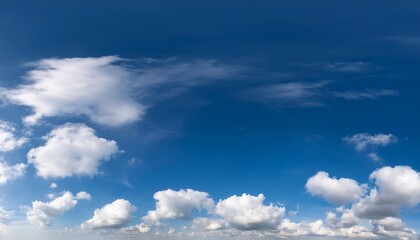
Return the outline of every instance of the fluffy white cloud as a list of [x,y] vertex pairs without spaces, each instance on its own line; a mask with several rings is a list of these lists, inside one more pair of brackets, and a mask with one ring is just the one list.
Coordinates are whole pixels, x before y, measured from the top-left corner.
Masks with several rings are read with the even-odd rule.
[[16,130],[13,126],[13,125],[7,122],[1,121],[0,122],[0,152],[7,152],[15,149],[21,146],[28,141],[28,139],[24,137],[16,137],[15,134]]
[[144,223],[140,223],[142,224],[136,224],[138,225],[126,227],[121,229],[120,232],[125,233],[133,234],[138,233],[147,233],[151,231],[151,226]]
[[272,204],[266,205],[262,202],[266,199],[262,193],[257,196],[253,196],[245,193],[241,196],[237,196],[235,195],[218,202],[215,208],[215,213],[220,216],[229,224],[238,229],[247,230],[275,229],[278,225],[285,212],[285,208],[276,206]]
[[374,232],[381,237],[383,237],[404,240],[417,240],[419,239],[419,235],[412,229],[407,228],[401,219],[392,217],[386,217],[386,218],[378,220],[374,220],[372,223],[374,227],[373,232]]
[[114,126],[132,122],[141,118],[145,107],[135,101],[130,97],[129,88],[127,84],[131,77],[130,71],[115,63],[123,59],[113,56],[93,58],[75,58],[53,59],[45,59],[31,64],[35,69],[30,71],[26,77],[29,82],[5,93],[6,98],[13,103],[30,107],[33,111],[32,115],[25,117],[25,123],[30,124],[34,124],[44,117],[68,115],[85,115],[95,122],[104,125]]
[[28,162],[34,165],[37,170],[37,174],[43,178],[54,177],[58,177],[62,178],[77,175],[85,175],[92,176],[98,173],[98,167],[102,161],[108,160],[114,153],[118,152],[118,148],[116,142],[95,136],[94,130],[83,124],[68,124],[60,126],[53,130],[45,137],[46,141],[45,145],[32,149],[27,153]]
[[279,235],[283,237],[287,237],[310,236],[326,236],[331,235],[331,230],[325,226],[324,225],[322,220],[318,220],[313,222],[303,222],[297,223],[293,222],[288,219],[283,219],[280,224],[279,227]]
[[366,185],[361,185],[352,179],[346,178],[342,178],[338,179],[334,177],[330,178],[328,173],[321,171],[307,180],[306,187],[307,191],[312,195],[321,197],[330,202],[341,205],[342,204],[354,202],[360,199],[364,195],[366,191]]
[[13,211],[7,211],[2,207],[0,207],[0,234],[6,232],[7,225],[8,225],[11,218],[14,213]]
[[10,181],[14,180],[20,177],[24,176],[26,169],[27,165],[22,163],[19,163],[11,166],[4,162],[4,161],[1,157],[0,160],[0,186],[5,184]]
[[143,221],[150,223],[158,223],[162,219],[191,219],[192,211],[195,209],[204,209],[208,211],[211,211],[214,205],[213,200],[209,197],[208,193],[197,191],[190,189],[185,190],[183,189],[176,191],[169,189],[168,190],[156,192],[153,197],[157,201],[156,206],[156,210],[150,211],[148,212],[147,216],[143,217]]
[[132,205],[129,201],[122,199],[118,199],[113,202],[108,204],[101,208],[94,211],[94,216],[82,224],[82,228],[102,229],[103,228],[118,228],[123,226],[129,222],[132,217],[131,215],[136,211],[136,207]]
[[355,145],[354,146],[357,151],[361,151],[369,147],[386,146],[392,143],[398,142],[398,138],[392,134],[381,134],[383,133],[373,135],[365,133],[360,133],[350,136],[345,137],[342,139],[348,143]]
[[32,207],[26,209],[26,217],[29,222],[34,225],[42,227],[48,226],[52,224],[51,219],[57,216],[62,215],[66,212],[74,208],[77,204],[79,200],[90,200],[90,194],[84,192],[80,192],[75,196],[70,192],[66,191],[60,196],[56,198],[49,202],[45,202],[37,201],[32,202]]
[[420,203],[420,173],[407,166],[397,166],[395,167],[384,167],[375,171],[370,175],[370,179],[374,180],[377,187],[377,189],[372,189],[369,196],[361,200],[353,206],[353,208],[357,216],[370,219],[380,219],[388,216],[393,217],[397,216],[401,207],[405,205],[413,207]]
[[148,104],[137,102],[150,100],[152,96],[158,96],[158,101],[175,96],[189,88],[231,75],[239,69],[217,65],[214,60],[198,60],[187,62],[181,62],[174,59],[159,60],[153,59],[147,59],[131,61],[114,56],[105,56],[105,57],[45,59],[29,64],[34,69],[28,72],[26,78],[28,82],[13,89],[3,90],[0,94],[11,103],[31,107],[33,114],[24,118],[24,122],[29,125],[38,123],[43,117],[64,116],[86,116],[96,123],[109,126],[117,126],[143,119]]

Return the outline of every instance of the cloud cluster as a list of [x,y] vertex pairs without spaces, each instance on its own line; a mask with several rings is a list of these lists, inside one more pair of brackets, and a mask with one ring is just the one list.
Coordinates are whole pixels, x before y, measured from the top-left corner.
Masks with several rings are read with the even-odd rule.
[[328,173],[321,171],[315,175],[309,178],[305,186],[308,192],[312,195],[321,197],[332,203],[340,205],[347,203],[351,203],[356,201],[365,194],[366,190],[366,186],[358,183],[354,179],[343,178],[337,179],[334,177],[330,178]]
[[74,124],[68,123],[52,130],[49,134],[44,137],[46,141],[45,145],[31,149],[27,155],[29,163],[35,166],[38,175],[44,178],[54,177],[61,178],[77,175],[83,175],[92,176],[98,173],[98,167],[102,161],[108,160],[112,155],[118,152],[118,148],[115,141],[100,138],[96,136],[94,130],[83,124]]
[[67,191],[60,196],[56,198],[49,202],[36,201],[32,202],[32,207],[27,207],[26,212],[26,217],[29,222],[34,225],[42,227],[48,226],[52,224],[51,218],[62,215],[66,212],[72,209],[77,205],[79,200],[90,200],[91,198],[90,194],[85,192],[80,192],[75,195]]
[[262,202],[266,199],[262,193],[257,196],[253,196],[245,193],[241,196],[237,196],[235,195],[218,202],[215,208],[215,213],[220,216],[230,225],[238,229],[245,230],[252,230],[275,229],[283,217],[285,212],[285,208],[276,206],[272,204],[266,205]]
[[134,206],[128,201],[124,199],[118,199],[113,202],[108,204],[101,208],[94,211],[94,216],[81,225],[82,228],[100,229],[107,228],[119,228],[123,226],[128,223],[131,219],[133,213],[138,209]]
[[209,197],[208,193],[197,191],[190,189],[175,191],[169,188],[168,190],[156,192],[153,197],[156,201],[156,209],[148,212],[147,216],[143,217],[143,220],[148,223],[154,224],[158,223],[163,219],[190,219],[192,215],[193,210],[198,209],[204,209],[208,211],[212,211],[214,204],[213,200]]

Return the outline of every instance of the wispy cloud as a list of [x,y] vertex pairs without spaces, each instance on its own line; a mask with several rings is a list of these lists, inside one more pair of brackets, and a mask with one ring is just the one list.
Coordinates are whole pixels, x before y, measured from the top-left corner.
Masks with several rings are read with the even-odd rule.
[[293,63],[293,65],[300,66],[308,68],[322,70],[334,72],[343,72],[354,73],[366,71],[374,67],[375,66],[371,63],[360,61],[356,61],[352,62],[329,62],[307,63]]
[[344,141],[350,144],[354,145],[356,151],[360,152],[363,151],[368,151],[367,157],[375,161],[380,161],[381,158],[376,151],[378,147],[384,147],[390,144],[398,142],[398,138],[392,134],[385,134],[381,133],[372,135],[367,133],[359,133],[351,136],[347,136],[343,138],[343,142]]
[[398,91],[387,89],[350,90],[342,91],[331,90],[331,81],[319,81],[317,82],[293,82],[270,84],[249,89],[242,92],[242,95],[248,100],[261,102],[263,103],[276,104],[282,107],[319,107],[326,106],[328,100],[333,99],[358,100],[369,99],[376,99],[380,97],[393,96],[398,95]]
[[420,46],[420,37],[416,36],[395,36],[391,37],[387,37],[386,39],[393,42],[409,46]]

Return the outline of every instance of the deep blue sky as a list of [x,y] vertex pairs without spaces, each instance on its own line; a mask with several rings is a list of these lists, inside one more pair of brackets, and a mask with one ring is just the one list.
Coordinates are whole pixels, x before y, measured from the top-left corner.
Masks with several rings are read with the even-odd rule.
[[[15,213],[9,222],[24,221],[26,213],[20,213],[19,206],[30,206],[34,200],[48,202],[47,194],[53,191],[59,196],[62,191],[78,192],[85,191],[91,194],[93,200],[80,202],[74,209],[56,217],[51,228],[74,227],[92,217],[93,211],[119,198],[127,199],[138,208],[131,222],[124,225],[134,225],[142,222],[141,217],[154,208],[153,193],[171,188],[176,191],[189,188],[209,193],[215,201],[244,193],[256,196],[262,192],[266,198],[265,204],[271,203],[286,207],[286,212],[300,208],[298,215],[286,217],[295,221],[324,219],[326,211],[334,211],[336,206],[318,196],[312,196],[305,187],[306,182],[319,171],[329,172],[330,177],[355,179],[358,183],[369,183],[369,190],[376,185],[369,175],[376,169],[401,165],[420,171],[420,105],[419,84],[420,46],[420,1],[361,0],[345,1],[330,0],[196,1],[112,1],[108,0],[18,1],[2,0],[0,4],[0,87],[6,92],[28,82],[24,77],[37,66],[27,64],[43,59],[84,58],[91,57],[118,56],[127,62],[115,64],[136,72],[144,68],[155,69],[144,58],[155,59],[162,70],[169,65],[204,61],[233,71],[229,74],[222,74],[205,82],[206,72],[190,79],[199,83],[183,85],[181,90],[168,97],[164,95],[181,85],[191,72],[187,71],[148,90],[154,93],[146,97],[135,87],[129,90],[133,100],[149,106],[143,118],[114,127],[99,124],[83,114],[56,114],[28,127],[20,120],[31,113],[31,105],[11,103],[7,97],[2,97],[1,120],[13,124],[18,136],[30,130],[29,141],[15,150],[0,153],[8,164],[27,163],[26,155],[29,150],[46,144],[42,137],[64,123],[83,123],[95,130],[96,136],[116,141],[121,151],[99,166],[99,175],[46,179],[39,177],[33,164],[28,164],[25,175],[0,186],[0,207]],[[372,137],[378,134],[391,134],[399,140],[382,146],[374,145],[361,151],[343,138],[365,133]],[[404,204],[398,215],[409,228],[420,231],[419,208],[417,203],[410,207]],[[172,219],[166,228],[192,224],[179,223]],[[369,152],[377,154],[382,160],[375,161],[368,157]],[[59,187],[53,190],[47,188],[54,181]],[[129,159],[135,159],[135,164],[128,164]],[[293,84],[284,91],[285,84]]]

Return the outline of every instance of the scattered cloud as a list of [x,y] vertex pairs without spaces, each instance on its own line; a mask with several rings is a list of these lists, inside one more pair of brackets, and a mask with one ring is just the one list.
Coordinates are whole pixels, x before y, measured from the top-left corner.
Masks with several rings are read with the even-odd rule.
[[273,205],[273,204],[266,205],[262,202],[265,200],[265,196],[261,194],[254,196],[245,193],[241,196],[237,196],[235,195],[218,202],[215,208],[215,214],[220,216],[230,225],[238,229],[245,230],[253,230],[274,229],[277,227],[285,213],[285,208]]
[[410,229],[405,226],[401,219],[393,217],[386,217],[386,218],[378,220],[374,220],[373,222],[374,228],[373,232],[377,234],[378,236],[387,238],[396,239],[406,240],[415,239],[419,239],[419,237],[413,229]]
[[58,187],[58,185],[54,182],[52,183],[51,183],[49,187],[50,189],[54,189]]
[[327,172],[320,171],[315,175],[309,178],[305,186],[307,190],[310,194],[314,196],[318,196],[326,200],[335,204],[341,205],[347,203],[351,203],[356,201],[366,193],[366,185],[362,185],[352,179],[346,178],[342,178],[338,179],[334,177],[330,178]]
[[45,202],[37,201],[32,202],[32,207],[26,207],[26,217],[28,221],[32,224],[37,226],[42,227],[50,226],[52,223],[51,219],[57,216],[62,215],[66,212],[72,209],[77,205],[79,200],[90,200],[90,194],[84,192],[80,192],[75,196],[70,192],[66,191],[60,196],[56,198],[49,202]]
[[381,133],[372,135],[367,133],[361,133],[350,136],[347,136],[343,138],[344,141],[350,144],[354,145],[356,151],[362,151],[366,150],[371,152],[366,155],[370,158],[375,161],[380,161],[381,159],[379,155],[375,152],[377,147],[384,147],[392,143],[394,143],[398,142],[398,138],[392,134],[385,134]]
[[10,181],[12,181],[20,177],[24,176],[27,166],[26,164],[20,163],[13,165],[8,165],[1,157],[0,160],[0,186],[5,184]]
[[14,212],[12,211],[8,211],[6,210],[2,207],[0,207],[0,234],[6,232],[7,225],[9,224],[10,220],[14,214]]
[[16,137],[15,134],[16,130],[11,123],[3,121],[0,121],[0,153],[2,152],[6,152],[11,151],[18,148],[24,144],[28,141],[28,139],[24,137]]
[[383,147],[388,145],[392,143],[398,142],[398,138],[392,134],[383,134],[381,133],[372,135],[367,133],[361,133],[350,136],[347,136],[342,139],[346,142],[354,145],[356,150],[360,151],[364,150],[369,147],[376,147],[380,146]]
[[53,177],[58,178],[70,177],[76,175],[83,175],[92,176],[97,174],[99,165],[103,161],[107,160],[114,154],[118,152],[118,148],[115,141],[100,138],[96,136],[94,130],[83,124],[77,124],[67,123],[52,130],[49,134],[44,137],[46,141],[45,145],[31,149],[27,155],[29,163],[34,165],[37,171],[38,176],[45,178]]
[[193,228],[197,229],[200,231],[213,231],[225,229],[227,227],[227,223],[222,219],[212,218],[203,218],[202,217],[194,219],[193,224]]
[[156,201],[156,209],[148,212],[148,214],[142,219],[147,223],[153,224],[157,224],[163,219],[191,219],[192,215],[192,211],[196,209],[204,209],[211,212],[214,206],[213,200],[209,197],[208,193],[197,191],[190,189],[175,191],[170,189],[167,190],[156,192],[153,197]]
[[87,228],[96,229],[115,228],[119,228],[131,221],[132,215],[137,209],[136,207],[132,205],[129,201],[122,199],[118,199],[113,202],[108,204],[101,208],[94,211],[94,216],[80,226],[85,229]]
[[219,65],[213,60],[205,60],[201,59],[187,62],[177,61],[176,59],[166,60],[149,59],[141,61],[136,61],[113,56],[104,56],[106,57],[44,59],[28,64],[33,69],[28,72],[26,76],[27,83],[21,85],[14,89],[2,90],[1,96],[11,103],[28,107],[32,109],[33,114],[25,117],[24,122],[29,125],[37,124],[42,118],[58,116],[86,116],[92,121],[99,124],[109,126],[118,126],[141,120],[145,114],[148,104],[139,102],[156,95],[161,99],[175,96],[191,87],[207,83],[213,80],[225,78],[237,72],[237,68]]

